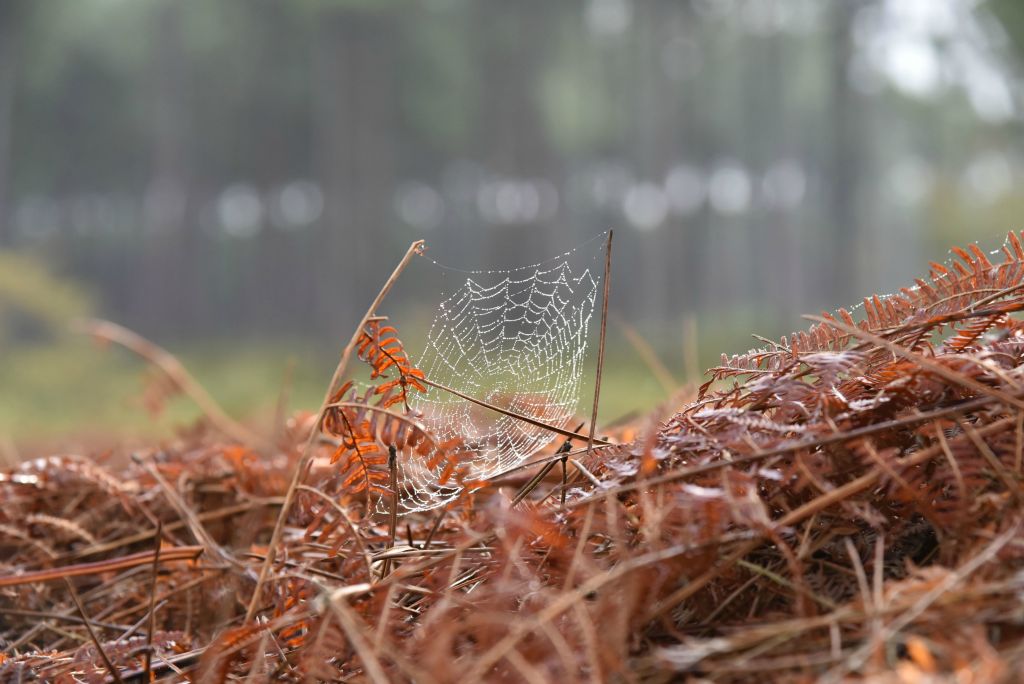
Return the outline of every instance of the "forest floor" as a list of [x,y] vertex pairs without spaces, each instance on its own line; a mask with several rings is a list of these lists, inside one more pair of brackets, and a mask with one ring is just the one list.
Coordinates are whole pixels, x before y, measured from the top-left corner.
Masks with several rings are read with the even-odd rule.
[[[441,442],[403,405],[428,380],[370,313],[354,336],[345,359],[366,364],[373,390],[356,396],[337,374],[318,413],[271,412],[264,433],[235,422],[174,357],[117,326],[96,322],[91,333],[142,354],[161,377],[152,400],[182,392],[203,409],[200,425],[123,457],[39,454],[0,473],[0,681],[548,681],[1013,682],[1024,669],[1024,326],[1024,246],[1012,233],[999,256],[963,249],[897,294],[867,299],[856,317],[843,310],[817,317],[810,328],[744,354],[724,357],[703,385],[659,411],[601,428],[590,445],[573,427],[522,466],[483,479],[464,466],[482,447],[466,434]],[[397,505],[412,470],[398,470],[398,453],[432,476],[431,489],[413,493],[440,506]],[[626,382],[602,384],[602,397],[625,393]]]

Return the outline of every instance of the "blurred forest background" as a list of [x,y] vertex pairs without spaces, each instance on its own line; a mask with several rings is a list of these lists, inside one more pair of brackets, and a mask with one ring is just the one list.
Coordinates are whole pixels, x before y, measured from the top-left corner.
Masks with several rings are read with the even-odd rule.
[[[141,332],[178,353],[228,409],[240,414],[271,409],[282,386],[292,387],[292,405],[315,406],[342,342],[410,240],[425,238],[437,260],[469,269],[536,263],[614,226],[613,324],[604,417],[663,400],[670,384],[749,344],[748,332],[774,336],[803,326],[798,314],[855,303],[861,295],[905,286],[952,245],[976,240],[990,250],[1024,218],[1024,131],[1021,58],[1024,54],[1024,5],[1014,0],[245,0],[0,0],[0,455],[15,453],[15,443],[142,425],[137,363],[125,355],[99,352],[66,331],[70,318],[100,314]],[[667,370],[652,373],[628,335],[635,330],[655,348]],[[418,301],[391,301],[389,308],[435,308],[442,294],[418,292]],[[169,421],[187,419],[190,409],[171,406]]]

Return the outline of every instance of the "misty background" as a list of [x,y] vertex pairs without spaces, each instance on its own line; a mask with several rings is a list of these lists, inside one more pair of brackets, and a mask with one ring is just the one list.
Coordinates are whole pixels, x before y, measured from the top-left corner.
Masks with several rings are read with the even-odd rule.
[[[855,304],[864,295],[909,285],[953,245],[976,240],[988,251],[1024,222],[1023,6],[1013,0],[286,0],[0,0],[0,445],[141,425],[139,364],[123,354],[98,351],[66,331],[69,319],[90,314],[111,318],[170,348],[236,414],[271,410],[283,387],[293,407],[316,407],[338,350],[411,240],[426,239],[432,258],[463,269],[504,268],[545,260],[611,228],[616,229],[608,379],[608,418],[651,405],[719,356],[751,347],[750,331],[773,337],[805,326],[799,314]],[[432,314],[444,293],[406,288],[384,308]],[[654,350],[664,370],[643,359],[637,335]],[[169,420],[181,422],[195,413],[178,406]],[[407,331],[413,349],[425,331]]]

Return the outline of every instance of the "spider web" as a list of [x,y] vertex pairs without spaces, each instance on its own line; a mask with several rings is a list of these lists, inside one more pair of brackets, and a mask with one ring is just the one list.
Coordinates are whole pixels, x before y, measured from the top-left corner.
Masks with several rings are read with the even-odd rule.
[[[589,259],[576,257],[579,247],[550,260],[530,266],[502,271],[461,271],[434,264],[465,277],[461,285],[440,303],[428,334],[425,349],[417,365],[429,379],[482,401],[563,429],[576,414],[600,274],[594,264],[600,251]],[[428,468],[428,459],[403,454],[398,463],[399,504],[408,511],[427,510],[446,504],[459,495],[463,487],[445,474],[446,464],[459,463],[458,481],[480,481],[520,464],[557,437],[553,432],[477,405],[442,389],[430,387],[410,400],[410,407],[435,439],[449,451],[444,462]]]

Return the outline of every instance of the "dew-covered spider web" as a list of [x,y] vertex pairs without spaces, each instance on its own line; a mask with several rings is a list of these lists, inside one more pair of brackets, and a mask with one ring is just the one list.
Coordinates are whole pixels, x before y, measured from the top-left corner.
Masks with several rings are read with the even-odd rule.
[[[545,262],[515,269],[466,271],[435,264],[452,285],[438,307],[422,354],[416,364],[430,380],[485,402],[550,425],[572,429],[571,421],[577,414],[590,330],[603,266],[604,242],[598,237]],[[410,398],[410,407],[427,430],[444,449],[448,457],[430,466],[428,459],[403,452],[398,468],[399,501],[405,510],[427,510],[448,503],[463,490],[459,482],[484,480],[518,465],[557,438],[554,432],[475,404],[445,390],[428,385],[428,391]],[[451,464],[458,463],[458,478],[451,477]]]

